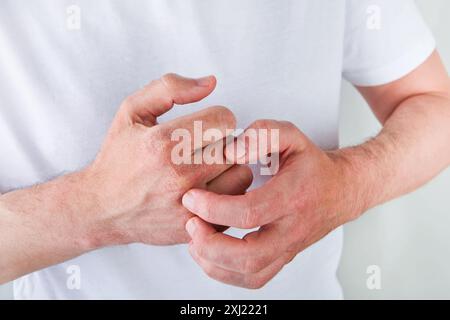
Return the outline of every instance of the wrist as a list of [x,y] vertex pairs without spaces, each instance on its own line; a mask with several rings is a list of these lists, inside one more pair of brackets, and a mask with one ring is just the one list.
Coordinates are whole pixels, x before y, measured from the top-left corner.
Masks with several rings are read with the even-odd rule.
[[102,227],[101,218],[104,214],[105,210],[102,206],[94,184],[88,168],[75,173],[63,177],[61,181],[61,192],[59,192],[57,201],[63,204],[66,208],[67,219],[71,222],[72,227],[70,232],[83,252],[95,250],[107,245],[100,236]]
[[75,204],[78,212],[74,212],[75,218],[80,226],[79,234],[80,242],[87,251],[99,249],[103,247],[126,244],[131,243],[130,238],[120,225],[115,216],[119,215],[114,208],[114,200],[107,196],[109,190],[104,190],[101,175],[90,166],[79,172],[72,175],[75,182],[72,187],[72,197],[70,201]]
[[330,151],[329,155],[336,165],[339,173],[339,184],[338,197],[339,201],[338,212],[339,215],[337,219],[339,226],[358,218],[371,207],[372,202],[370,198],[372,194],[369,190],[370,188],[370,179],[364,176],[368,173],[364,168],[351,148],[346,148],[331,152]]
[[100,203],[95,186],[92,182],[89,169],[84,169],[80,171],[65,175],[43,185],[40,191],[42,201],[48,203],[45,206],[45,212],[50,214],[48,218],[59,221],[60,231],[69,242],[68,245],[72,245],[74,249],[83,253],[98,249],[106,245],[105,241],[100,237],[103,227],[100,221],[105,212]]

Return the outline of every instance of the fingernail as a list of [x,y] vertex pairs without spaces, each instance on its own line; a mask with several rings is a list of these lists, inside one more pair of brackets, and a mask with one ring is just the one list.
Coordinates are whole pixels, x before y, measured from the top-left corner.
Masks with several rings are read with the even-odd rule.
[[207,76],[205,77],[204,77],[196,79],[197,85],[203,87],[209,87],[211,83],[211,80],[212,76]]
[[185,208],[191,211],[195,210],[194,209],[194,199],[193,195],[189,192],[185,194],[184,195],[182,198],[182,203]]
[[187,223],[186,226],[186,230],[192,238],[194,235],[196,227],[194,219],[190,219]]

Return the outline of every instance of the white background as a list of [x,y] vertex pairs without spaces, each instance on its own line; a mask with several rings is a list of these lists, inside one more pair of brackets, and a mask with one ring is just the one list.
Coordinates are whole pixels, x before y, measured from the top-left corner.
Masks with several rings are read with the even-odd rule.
[[[345,297],[351,299],[382,299],[443,298],[450,299],[450,234],[449,230],[450,222],[450,168],[422,189],[412,194],[369,211],[359,220],[345,226],[345,240],[344,251],[339,271],[339,277],[343,286]],[[356,144],[377,133],[380,127],[365,103],[350,85],[344,84],[343,89],[341,127],[341,141],[343,145]],[[437,40],[439,49],[443,59],[450,71],[450,0],[419,0],[418,3]],[[381,290],[368,290],[366,283],[368,277],[367,268],[372,265],[378,265],[381,271]],[[0,299],[12,299],[12,286],[8,284],[0,287]]]

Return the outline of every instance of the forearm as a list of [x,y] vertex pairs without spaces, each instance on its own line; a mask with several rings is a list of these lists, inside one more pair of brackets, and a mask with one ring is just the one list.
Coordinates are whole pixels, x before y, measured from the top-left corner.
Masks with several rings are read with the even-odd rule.
[[92,249],[94,245],[90,235],[93,230],[92,221],[88,215],[95,210],[94,196],[88,193],[89,188],[83,182],[83,173],[76,173],[61,177],[53,181],[29,188],[8,193],[0,196],[0,283],[6,282],[28,273],[75,257]]
[[450,164],[450,97],[445,94],[427,94],[413,97],[406,100],[399,105],[386,122],[382,130],[378,136],[359,146],[341,149],[337,153],[339,159],[343,160],[347,186],[351,190],[350,201],[352,206],[350,210],[353,214],[352,218],[356,217],[367,209],[412,191],[430,180]]

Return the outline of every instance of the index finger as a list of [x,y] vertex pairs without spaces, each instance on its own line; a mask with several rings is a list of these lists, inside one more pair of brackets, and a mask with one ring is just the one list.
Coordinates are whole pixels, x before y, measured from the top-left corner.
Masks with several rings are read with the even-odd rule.
[[287,196],[280,190],[287,190],[281,187],[282,180],[277,177],[274,177],[261,187],[257,189],[250,191],[243,195],[221,195],[208,191],[200,189],[193,189],[189,191],[183,196],[182,201],[183,205],[190,211],[210,223],[246,229],[251,229],[260,226],[265,225],[278,219],[286,214],[285,210],[276,207],[276,203],[286,203],[283,198]]
[[231,134],[236,128],[236,119],[233,113],[227,108],[223,106],[212,106],[191,114],[183,116],[162,124],[160,124],[160,128],[165,132],[172,141],[178,140],[180,136],[186,137],[190,137],[192,152],[193,153],[198,150],[222,139]]

